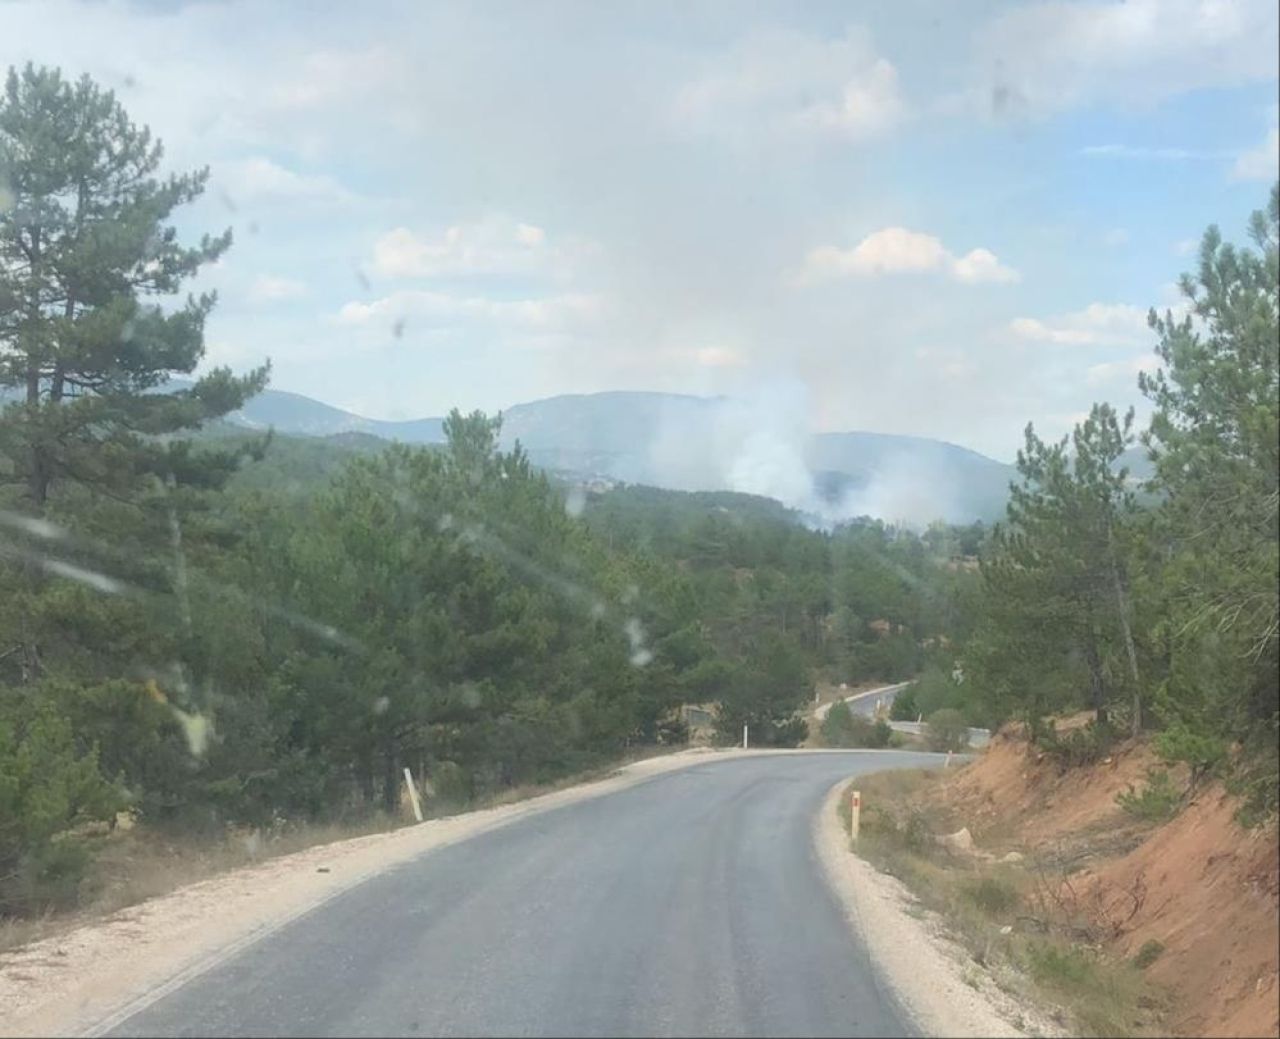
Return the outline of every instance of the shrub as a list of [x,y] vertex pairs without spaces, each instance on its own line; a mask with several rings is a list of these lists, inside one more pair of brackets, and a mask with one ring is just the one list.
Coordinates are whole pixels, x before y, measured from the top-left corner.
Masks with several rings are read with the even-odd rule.
[[1163,822],[1176,815],[1182,799],[1181,795],[1174,785],[1168,771],[1163,769],[1149,769],[1147,773],[1147,784],[1140,793],[1131,786],[1116,796],[1116,803],[1130,815],[1148,822]]
[[1093,987],[1098,971],[1098,966],[1095,959],[1083,950],[1071,947],[1063,948],[1046,942],[1033,944],[1028,950],[1031,972],[1038,981],[1066,990]]
[[933,713],[925,721],[925,738],[929,749],[938,752],[964,750],[968,745],[969,733],[965,719],[959,711],[952,708],[944,708]]
[[1036,729],[1036,741],[1062,769],[1096,764],[1109,755],[1120,736],[1117,730],[1109,723],[1098,723],[1095,719],[1078,728],[1059,734],[1051,720]]
[[1152,939],[1145,942],[1134,957],[1133,962],[1138,969],[1143,970],[1152,965],[1164,951],[1164,946],[1160,941]]
[[27,698],[0,706],[0,911],[20,913],[73,902],[87,857],[71,831],[86,822],[111,819],[123,802],[114,787],[100,775],[95,753],[82,754],[76,751],[69,723],[46,700]]
[[890,719],[897,721],[915,721],[920,714],[917,708],[916,685],[913,683],[895,696],[890,709]]
[[888,723],[881,719],[873,720],[854,713],[845,701],[838,701],[832,705],[819,731],[823,744],[830,747],[867,748],[884,748],[888,746],[894,734]]
[[1193,731],[1184,724],[1176,723],[1155,736],[1155,750],[1165,760],[1171,762],[1183,762],[1190,766],[1194,779],[1217,772],[1227,761],[1227,746],[1218,736]]
[[962,707],[961,696],[961,688],[954,681],[948,672],[935,665],[925,669],[911,687],[912,697],[917,714],[928,716],[944,708],[958,708]]
[[1019,894],[1013,884],[1001,878],[989,875],[966,881],[961,888],[964,897],[989,916],[999,916],[1007,913],[1019,903]]
[[899,832],[903,845],[909,850],[919,853],[932,844],[932,833],[925,814],[919,808],[909,809],[904,823]]

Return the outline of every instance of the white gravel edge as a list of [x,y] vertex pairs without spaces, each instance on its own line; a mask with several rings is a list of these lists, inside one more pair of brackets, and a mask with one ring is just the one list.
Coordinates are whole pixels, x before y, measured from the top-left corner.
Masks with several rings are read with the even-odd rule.
[[[917,902],[901,881],[877,870],[849,849],[849,837],[838,814],[839,799],[851,780],[844,779],[830,790],[814,823],[814,839],[818,857],[854,931],[870,952],[883,980],[920,1033],[927,1036],[1004,1037],[1063,1034],[1039,1013],[1016,1002],[1013,998],[999,989],[986,973],[972,964],[964,949],[948,937],[935,914],[913,915],[907,911]],[[1012,1023],[1020,1019],[1032,1027],[1024,1031]]]

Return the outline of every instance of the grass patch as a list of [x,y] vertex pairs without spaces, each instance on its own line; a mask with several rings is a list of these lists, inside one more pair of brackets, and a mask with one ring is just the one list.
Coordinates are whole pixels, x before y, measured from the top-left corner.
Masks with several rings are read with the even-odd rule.
[[1004,917],[1011,913],[1020,903],[1021,897],[1017,887],[1010,881],[1002,877],[993,875],[985,875],[969,880],[961,881],[958,887],[959,893],[976,907],[980,912],[992,917]]
[[1158,1012],[1164,1001],[1155,998],[1136,961],[1116,961],[1078,943],[1072,921],[1049,918],[1035,896],[1045,865],[1034,861],[1007,863],[953,854],[939,844],[937,836],[957,831],[965,822],[935,804],[931,794],[947,775],[939,770],[896,770],[859,777],[847,787],[838,807],[845,826],[849,824],[851,791],[858,788],[862,796],[860,835],[854,850],[878,869],[900,878],[920,902],[920,910],[939,914],[954,938],[969,952],[973,962],[965,971],[964,980],[972,985],[975,971],[988,970],[1000,988],[1031,1006],[1064,1015],[1073,1034],[1107,1036],[1161,1034]]
[[1030,941],[1025,946],[1027,966],[1034,980],[1046,991],[1056,996],[1069,1007],[1076,1021],[1089,1033],[1099,1036],[1124,1036],[1141,1034],[1148,1023],[1140,1005],[1145,993],[1145,985],[1140,973],[1130,964],[1114,961],[1086,948],[1047,939]]

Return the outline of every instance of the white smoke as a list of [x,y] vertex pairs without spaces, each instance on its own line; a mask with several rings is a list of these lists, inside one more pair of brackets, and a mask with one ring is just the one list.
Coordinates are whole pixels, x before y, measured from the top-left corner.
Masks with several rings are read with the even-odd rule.
[[880,459],[861,486],[850,486],[836,497],[821,494],[808,458],[810,442],[816,430],[808,389],[800,382],[781,380],[774,384],[753,386],[734,397],[694,402],[684,398],[665,407],[650,447],[649,468],[659,485],[680,490],[727,490],[772,498],[807,515],[817,526],[828,527],[853,518],[867,516],[905,525],[921,525],[935,518],[948,518],[955,512],[952,477],[941,466],[901,451]]

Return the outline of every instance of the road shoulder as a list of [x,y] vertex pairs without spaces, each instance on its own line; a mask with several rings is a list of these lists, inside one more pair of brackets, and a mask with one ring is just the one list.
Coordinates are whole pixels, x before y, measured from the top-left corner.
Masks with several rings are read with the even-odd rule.
[[836,809],[847,780],[843,780],[830,790],[815,821],[814,838],[818,857],[853,929],[882,973],[881,979],[919,1031],[925,1035],[995,1037],[1052,1034],[1050,1026],[1032,1031],[1019,1029],[1012,1022],[1033,1020],[1035,1016],[975,970],[967,969],[967,955],[962,947],[948,938],[934,915],[920,911],[909,891],[894,877],[881,873],[849,850],[849,840]]

